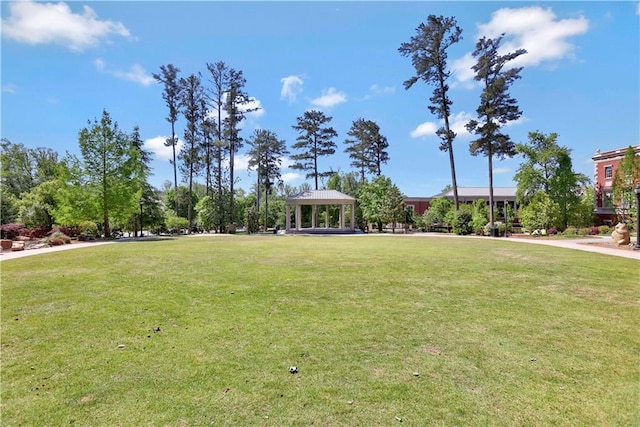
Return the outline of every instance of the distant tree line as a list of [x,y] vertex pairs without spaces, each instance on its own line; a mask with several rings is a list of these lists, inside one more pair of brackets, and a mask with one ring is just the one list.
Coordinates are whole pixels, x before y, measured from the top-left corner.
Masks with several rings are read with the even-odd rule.
[[[299,135],[290,146],[272,130],[258,129],[245,140],[241,126],[247,115],[259,108],[247,92],[244,73],[222,62],[206,63],[206,70],[181,77],[179,68],[172,64],[163,65],[152,75],[161,86],[171,132],[164,145],[172,148],[173,177],[158,190],[149,184],[151,153],[145,150],[137,126],[128,133],[120,129],[107,111],[78,132],[79,157],[67,154],[62,158],[53,150],[45,148],[30,149],[3,139],[0,189],[2,200],[1,223],[19,221],[31,227],[51,227],[55,225],[91,225],[108,238],[114,229],[137,232],[145,224],[149,230],[184,229],[188,232],[203,230],[222,232],[235,230],[236,225],[244,225],[250,232],[284,223],[284,201],[294,193],[310,189],[333,188],[357,198],[355,217],[359,226],[371,225],[381,231],[384,224],[411,223],[414,219],[404,205],[402,193],[381,169],[389,160],[389,142],[376,122],[361,117],[354,120],[344,140],[344,151],[350,156],[352,171],[343,173],[321,165],[321,159],[336,154],[338,134],[331,124],[333,118],[318,110],[305,111],[291,126]],[[400,44],[399,53],[410,58],[417,73],[403,83],[407,90],[420,80],[434,87],[428,110],[444,124],[435,132],[440,140],[439,149],[449,153],[453,201],[434,200],[431,210],[419,221],[450,223],[461,229],[495,228],[493,193],[493,160],[521,155],[524,161],[516,174],[521,221],[531,224],[560,227],[593,221],[593,200],[589,201],[588,177],[573,172],[569,148],[558,146],[556,133],[530,132],[528,144],[517,144],[502,130],[506,124],[521,118],[522,112],[508,90],[521,76],[522,67],[510,67],[511,61],[527,52],[521,49],[502,55],[498,54],[504,35],[491,39],[484,37],[476,42],[474,78],[482,88],[475,118],[465,126],[476,137],[469,145],[470,155],[484,155],[488,158],[489,205],[461,206],[458,198],[454,152],[455,133],[451,128],[451,101],[448,82],[447,50],[462,39],[462,31],[453,17],[429,15],[408,42]],[[616,199],[630,204],[630,188],[640,180],[633,158],[622,166],[614,182]],[[250,169],[256,171],[256,179],[248,195],[238,185],[233,162],[246,143]],[[295,189],[282,181],[281,168],[285,156],[293,161],[291,168],[303,171],[313,186],[306,183]],[[180,150],[177,126],[180,118],[185,119]]]

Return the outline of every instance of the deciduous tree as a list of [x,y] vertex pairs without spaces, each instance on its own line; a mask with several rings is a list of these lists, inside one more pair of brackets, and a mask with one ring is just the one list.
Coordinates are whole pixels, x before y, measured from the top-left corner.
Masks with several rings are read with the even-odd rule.
[[558,222],[553,225],[563,230],[569,225],[573,209],[578,207],[583,186],[590,180],[585,175],[573,172],[572,161],[570,156],[571,150],[557,143],[558,134],[554,133],[547,135],[538,131],[528,133],[529,143],[516,145],[516,152],[524,157],[525,162],[521,164],[514,178],[517,184],[517,199],[522,206],[526,206],[538,191],[544,191],[558,207]]
[[80,165],[85,181],[86,190],[90,192],[95,203],[103,225],[103,232],[106,238],[111,236],[110,220],[125,222],[138,205],[135,195],[138,189],[135,185],[133,165],[139,161],[136,151],[132,149],[131,141],[128,135],[120,130],[118,124],[112,120],[108,112],[104,110],[100,120],[88,121],[88,127],[81,129],[79,133],[79,143],[81,156]]
[[629,211],[635,206],[635,186],[640,184],[640,155],[636,155],[633,146],[629,146],[626,150],[623,158],[619,164],[614,176],[613,183],[613,199],[621,220],[627,220]]
[[382,175],[377,177],[370,182],[365,184],[360,191],[359,200],[363,215],[364,220],[377,225],[377,229],[381,232],[383,228],[383,224],[389,222],[402,221],[404,217],[404,205],[402,195],[397,187],[389,178]]

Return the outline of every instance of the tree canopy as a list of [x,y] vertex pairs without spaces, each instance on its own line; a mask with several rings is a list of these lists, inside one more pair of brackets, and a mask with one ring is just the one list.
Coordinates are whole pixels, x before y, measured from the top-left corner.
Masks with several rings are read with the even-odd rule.
[[337,132],[327,124],[333,119],[318,110],[305,111],[303,116],[297,118],[297,124],[291,127],[300,134],[291,148],[300,151],[290,157],[296,162],[290,168],[307,171],[306,178],[314,178],[315,190],[319,189],[319,179],[325,177],[333,175],[333,171],[321,171],[318,162],[319,158],[325,156],[333,155],[337,146],[333,139],[337,137]]

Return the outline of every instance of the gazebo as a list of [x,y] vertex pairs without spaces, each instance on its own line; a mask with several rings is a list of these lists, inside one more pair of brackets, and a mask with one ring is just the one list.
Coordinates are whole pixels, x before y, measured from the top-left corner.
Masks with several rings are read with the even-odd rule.
[[[297,194],[291,197],[286,200],[286,223],[285,232],[290,233],[351,233],[355,231],[355,198],[342,193],[336,190],[309,190]],[[329,206],[336,206],[340,206],[338,227],[330,227],[329,210]],[[311,219],[311,227],[302,228],[302,206],[311,206],[312,210]],[[316,224],[317,211],[318,206],[326,206],[325,215],[324,228]],[[350,206],[350,218],[348,228],[345,223],[345,207]],[[291,222],[291,208],[294,207],[294,213],[295,223],[293,228]]]

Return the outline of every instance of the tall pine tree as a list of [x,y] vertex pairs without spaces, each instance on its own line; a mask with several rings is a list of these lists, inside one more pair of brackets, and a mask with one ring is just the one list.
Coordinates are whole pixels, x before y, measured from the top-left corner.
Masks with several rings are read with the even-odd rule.
[[[175,131],[175,124],[178,119],[180,96],[180,87],[178,75],[180,70],[171,64],[160,66],[160,73],[154,73],[153,78],[164,85],[163,94],[163,98],[169,110],[169,113],[166,119],[171,125],[171,138],[165,142],[165,146],[171,146],[173,155],[172,159],[172,163],[174,171],[174,189],[178,187],[177,172],[177,164],[176,159],[177,157],[176,148],[178,141]],[[178,206],[176,201],[175,210],[177,216],[178,214]]]
[[336,144],[333,140],[338,135],[336,131],[327,124],[333,119],[327,116],[323,112],[316,110],[305,111],[303,116],[297,118],[297,124],[291,127],[299,133],[294,145],[291,147],[301,152],[290,156],[295,162],[290,168],[307,171],[306,178],[314,178],[315,190],[319,188],[319,178],[332,175],[333,171],[322,171],[319,169],[318,158],[335,154]]
[[453,144],[456,134],[451,129],[450,123],[451,107],[452,103],[448,95],[449,86],[446,82],[451,73],[447,68],[447,49],[452,45],[460,41],[462,31],[454,18],[441,16],[429,15],[427,19],[427,24],[421,23],[416,30],[416,35],[410,38],[410,42],[402,43],[398,51],[404,56],[410,56],[417,75],[404,82],[404,86],[408,91],[420,78],[426,83],[435,87],[430,99],[431,103],[428,107],[432,114],[444,121],[444,125],[435,132],[441,138],[440,150],[449,152],[450,165],[455,208],[457,211],[459,205],[453,148]]
[[494,39],[483,37],[477,42],[473,57],[477,59],[477,63],[472,67],[475,73],[474,80],[481,82],[483,88],[480,98],[480,103],[476,111],[479,120],[471,120],[465,127],[470,133],[474,133],[479,137],[470,143],[470,153],[475,156],[482,154],[488,158],[489,184],[489,223],[492,230],[494,221],[493,175],[493,158],[503,159],[515,155],[515,145],[507,134],[501,132],[502,127],[507,123],[519,119],[522,113],[517,104],[517,100],[510,96],[509,89],[515,80],[519,79],[522,67],[512,68],[506,68],[508,63],[519,56],[527,52],[523,49],[519,49],[514,52],[503,55],[497,54],[504,35]]

